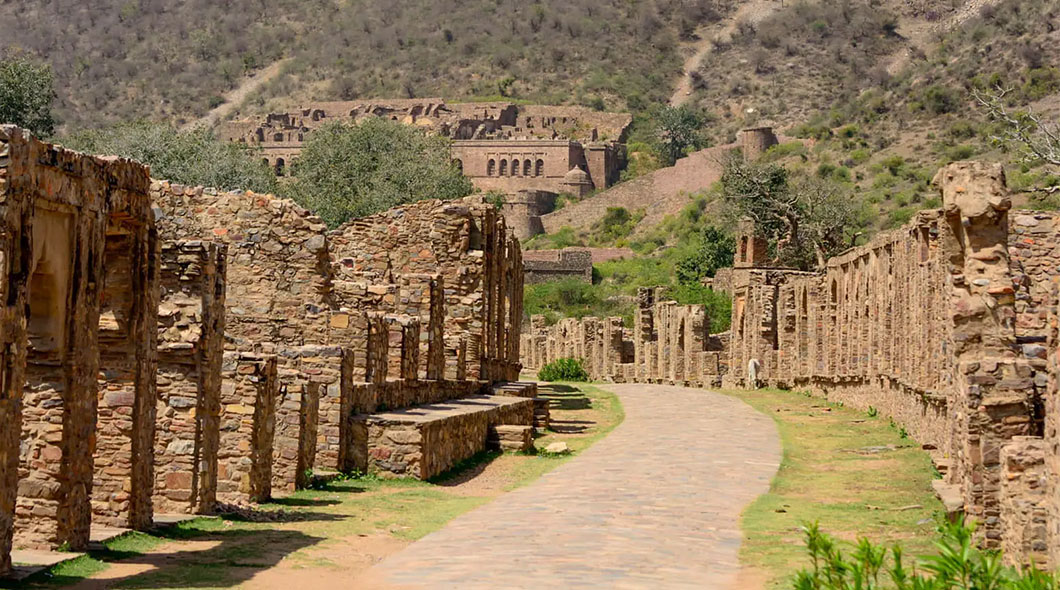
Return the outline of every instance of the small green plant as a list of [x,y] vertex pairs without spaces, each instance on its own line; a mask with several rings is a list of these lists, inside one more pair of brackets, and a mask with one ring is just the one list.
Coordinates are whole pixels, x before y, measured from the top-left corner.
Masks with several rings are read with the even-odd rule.
[[851,589],[872,590],[885,587],[881,580],[889,579],[888,587],[904,590],[950,590],[983,589],[1006,590],[1058,590],[1058,581],[1054,575],[1031,568],[1018,570],[1001,566],[1001,552],[981,550],[974,545],[974,525],[960,521],[954,523],[943,521],[939,526],[940,539],[936,542],[937,554],[920,558],[919,565],[906,563],[901,547],[895,544],[890,550],[863,537],[859,538],[849,557],[842,553],[836,540],[820,530],[818,523],[803,526],[807,550],[812,566],[797,573],[793,586],[794,590],[846,590]]
[[878,416],[878,411],[875,407],[871,406],[869,406],[867,413],[868,416],[874,418]]
[[901,426],[898,431],[900,438],[905,439],[909,436],[907,431],[905,427]]
[[538,375],[539,380],[552,382],[557,381],[568,381],[585,382],[591,380],[580,359],[571,358],[561,358],[547,364],[539,370]]

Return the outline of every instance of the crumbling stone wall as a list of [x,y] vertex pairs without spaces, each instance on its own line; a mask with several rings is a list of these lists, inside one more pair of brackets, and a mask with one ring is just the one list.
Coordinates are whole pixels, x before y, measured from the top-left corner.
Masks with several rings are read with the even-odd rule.
[[333,258],[351,272],[370,272],[385,276],[391,274],[441,274],[444,279],[445,336],[465,338],[467,373],[471,379],[516,379],[518,375],[518,326],[521,319],[522,266],[521,251],[514,237],[508,235],[505,224],[495,207],[477,196],[453,202],[423,201],[350,222],[329,234]]
[[226,352],[223,359],[222,372],[221,405],[217,495],[218,501],[233,503],[266,500],[271,497],[272,485],[273,442],[276,428],[276,407],[279,394],[276,356],[251,353]]
[[[1,331],[4,391],[0,392],[0,418],[6,426],[0,439],[0,573],[10,567],[9,551],[14,537],[21,546],[54,547],[64,543],[73,549],[86,548],[93,511],[131,527],[144,528],[151,522],[152,438],[154,434],[157,284],[157,237],[148,194],[149,180],[146,168],[127,160],[87,156],[38,141],[19,128],[4,125],[0,129],[0,242],[5,306]],[[107,471],[95,469],[93,437],[99,419],[99,445],[113,451]],[[121,403],[127,410],[97,413],[98,396]],[[124,495],[99,498],[117,482],[121,482]],[[109,361],[100,372],[101,358]]]
[[583,248],[566,248],[561,250],[527,251],[524,256],[526,283],[533,284],[572,278],[588,283],[592,283],[593,258],[591,250]]
[[1045,528],[1032,524],[1045,511],[1029,500],[1041,460],[1039,446],[1020,437],[1040,436],[1041,391],[1046,367],[1042,342],[1046,331],[1042,320],[1045,284],[1052,265],[1038,256],[1060,244],[1043,226],[1051,225],[1047,216],[1018,212],[1014,230],[1009,223],[1010,204],[1000,167],[964,161],[944,168],[935,179],[944,201],[942,210],[922,212],[903,228],[877,236],[869,243],[829,260],[823,272],[810,274],[762,267],[760,262],[732,271],[733,314],[728,383],[748,387],[748,362],[758,362],[761,382],[792,387],[807,387],[862,409],[871,407],[903,424],[915,438],[933,449],[937,465],[965,500],[964,512],[981,523],[984,545],[1009,549],[1011,559],[1022,562],[1039,555]]
[[158,313],[158,350],[159,360],[157,380],[158,401],[156,438],[154,443],[155,463],[154,506],[157,511],[175,513],[212,513],[216,504],[218,451],[221,409],[221,368],[223,357],[226,247],[211,242],[184,241],[164,243],[161,252],[161,295]]
[[697,305],[681,305],[663,298],[664,288],[641,288],[638,292],[633,331],[625,330],[619,317],[601,319],[593,317],[560,319],[554,326],[547,327],[543,316],[531,316],[530,329],[523,337],[523,365],[533,370],[561,358],[580,358],[592,379],[620,382],[664,383],[709,386],[719,383],[724,366],[719,360],[721,353],[712,343],[709,333],[709,320],[705,307]]

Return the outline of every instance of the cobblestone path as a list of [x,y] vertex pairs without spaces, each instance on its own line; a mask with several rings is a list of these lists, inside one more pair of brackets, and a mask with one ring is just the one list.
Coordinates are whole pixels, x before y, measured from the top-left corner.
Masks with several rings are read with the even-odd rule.
[[781,446],[773,421],[736,399],[702,390],[667,386],[623,384],[603,386],[619,395],[626,411],[626,420],[604,439],[536,481],[457,518],[444,527],[380,562],[353,586],[360,588],[415,589],[615,588],[656,590],[686,588],[721,590],[737,587],[740,513],[749,502],[766,491],[781,459]]

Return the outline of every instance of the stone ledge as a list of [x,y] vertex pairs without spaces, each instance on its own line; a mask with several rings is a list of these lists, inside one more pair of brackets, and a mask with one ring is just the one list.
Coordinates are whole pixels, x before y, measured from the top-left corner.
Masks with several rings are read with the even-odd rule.
[[517,425],[533,427],[533,399],[505,396],[480,395],[441,403],[424,405],[397,411],[357,416],[353,420],[355,445],[363,447],[353,455],[359,456],[364,469],[384,477],[413,477],[425,480],[441,474],[460,462],[486,449],[490,428],[500,425]]

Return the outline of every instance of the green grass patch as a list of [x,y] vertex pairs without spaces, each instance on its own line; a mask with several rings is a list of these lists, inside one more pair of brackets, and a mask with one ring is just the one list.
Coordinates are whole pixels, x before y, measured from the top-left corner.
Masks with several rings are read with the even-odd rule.
[[877,542],[901,542],[908,555],[929,553],[935,536],[935,522],[943,509],[930,487],[935,474],[929,455],[888,420],[798,392],[776,390],[724,391],[775,419],[783,444],[783,460],[769,492],[752,503],[742,514],[743,542],[740,559],[747,565],[768,575],[771,588],[789,587],[793,574],[806,565],[806,552],[799,526],[819,520],[822,530],[848,543],[863,535]]

